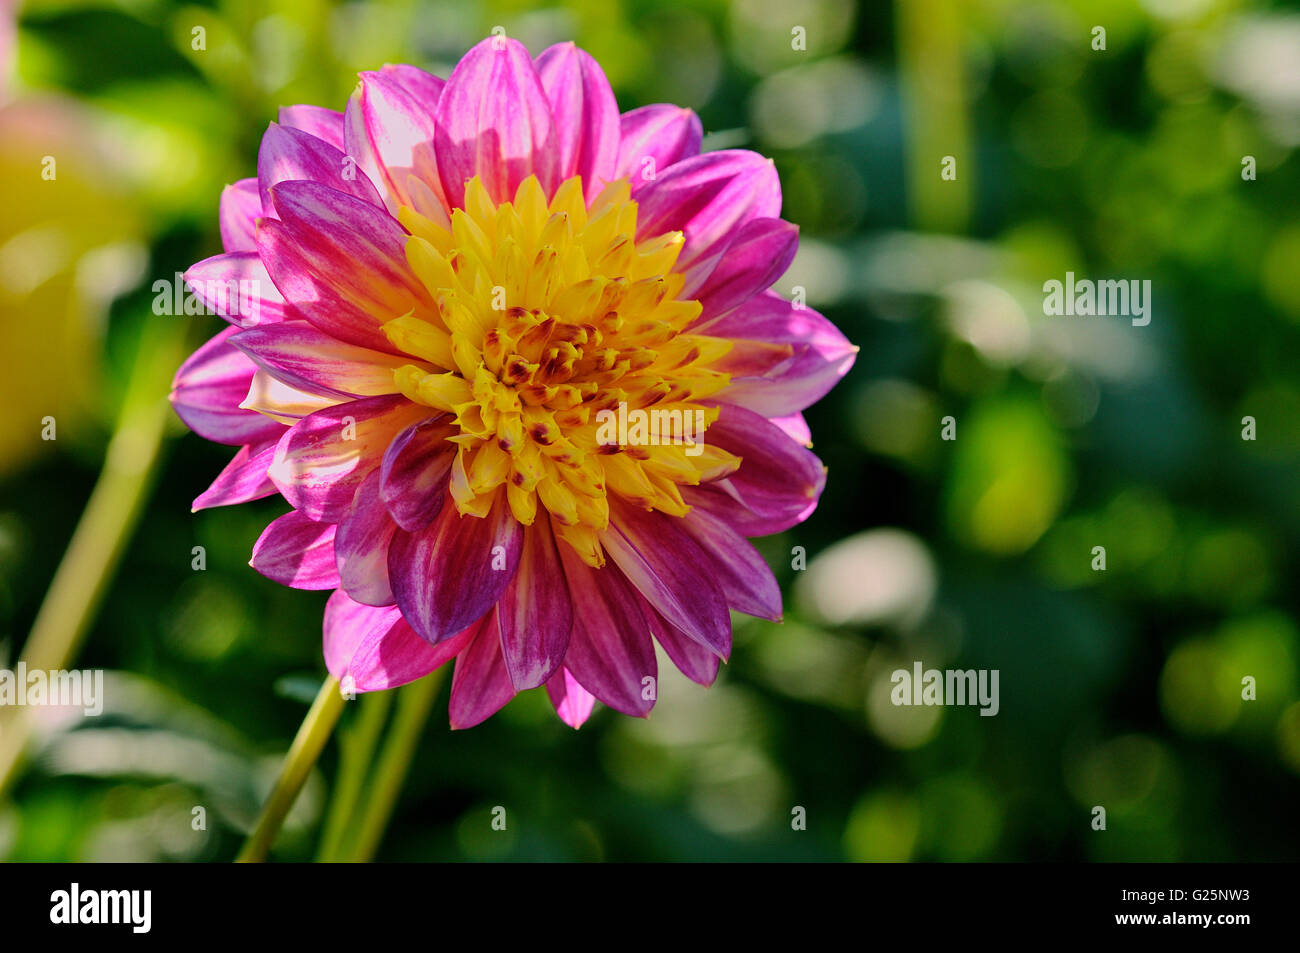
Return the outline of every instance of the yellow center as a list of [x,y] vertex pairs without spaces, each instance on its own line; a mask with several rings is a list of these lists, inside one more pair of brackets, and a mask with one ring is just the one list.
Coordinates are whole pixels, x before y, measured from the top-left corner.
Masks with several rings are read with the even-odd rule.
[[[556,530],[590,566],[604,563],[599,534],[609,525],[609,492],[638,506],[680,516],[689,512],[679,488],[731,472],[740,459],[705,443],[701,432],[718,414],[696,402],[725,388],[730,376],[712,366],[731,348],[728,340],[684,332],[702,311],[698,301],[677,299],[685,280],[671,271],[684,241],[679,231],[636,242],[637,208],[625,180],[609,184],[588,208],[578,176],[565,181],[549,204],[534,176],[519,186],[513,201],[495,206],[476,177],[467,185],[464,208],[452,211],[449,230],[406,206],[398,217],[412,236],[406,244],[406,259],[439,307],[432,321],[410,314],[386,323],[383,330],[397,348],[436,367],[405,365],[393,372],[399,391],[411,400],[447,413],[457,450],[449,488],[460,513],[484,517],[503,495],[517,521],[532,524],[540,500]],[[644,416],[650,407],[679,426],[647,440],[645,428],[620,428],[622,442],[610,439],[615,414]]]

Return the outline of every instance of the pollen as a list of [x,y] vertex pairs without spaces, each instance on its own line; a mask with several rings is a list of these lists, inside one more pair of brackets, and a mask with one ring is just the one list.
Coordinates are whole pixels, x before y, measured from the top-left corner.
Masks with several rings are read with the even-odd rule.
[[[579,176],[565,181],[549,202],[535,176],[522,182],[512,201],[494,205],[477,176],[467,184],[464,206],[451,212],[450,229],[406,206],[398,218],[410,234],[405,250],[408,264],[439,307],[436,316],[407,315],[383,325],[393,345],[419,361],[394,370],[395,385],[406,398],[446,414],[458,431],[449,438],[457,447],[450,480],[451,497],[462,515],[486,516],[494,506],[506,505],[521,524],[531,525],[543,507],[557,533],[592,567],[605,563],[599,535],[608,525],[611,493],[641,508],[683,517],[689,510],[679,489],[734,471],[740,458],[708,444],[701,431],[717,418],[717,409],[701,403],[727,386],[730,376],[714,367],[730,348],[730,341],[687,331],[702,311],[698,301],[679,298],[685,279],[672,270],[684,243],[679,231],[637,242],[637,208],[625,179],[608,184],[588,207]],[[643,426],[622,442],[609,439],[607,423],[651,409],[664,420],[699,422],[689,433],[679,427],[649,439]]]

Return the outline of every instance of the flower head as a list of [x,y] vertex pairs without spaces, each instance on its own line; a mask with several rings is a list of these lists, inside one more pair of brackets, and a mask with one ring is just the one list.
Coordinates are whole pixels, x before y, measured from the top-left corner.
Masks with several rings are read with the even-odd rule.
[[201,436],[241,448],[194,509],[282,494],[293,510],[270,524],[253,549],[253,567],[298,589],[332,589],[323,621],[329,671],[361,692],[401,685],[456,659],[450,706],[453,727],[477,725],[520,691],[544,685],[562,719],[577,727],[597,700],[626,714],[647,715],[657,695],[655,641],[690,679],[709,685],[731,650],[730,609],[779,620],[782,600],[773,575],[746,538],[783,531],[812,513],[825,481],[801,413],[849,370],[855,350],[825,318],[768,290],[794,257],[798,230],[780,219],[780,186],[771,160],[740,150],[700,154],[701,123],[689,110],[658,104],[621,114],[598,63],[570,43],[531,57],[519,42],[495,36],[472,49],[445,81],[407,65],[364,73],[343,114],[307,105],[284,109],[262,139],[256,175],[226,188],[219,217],[225,251],[185,273],[193,294],[232,323],[182,365],[171,397],[179,414]]

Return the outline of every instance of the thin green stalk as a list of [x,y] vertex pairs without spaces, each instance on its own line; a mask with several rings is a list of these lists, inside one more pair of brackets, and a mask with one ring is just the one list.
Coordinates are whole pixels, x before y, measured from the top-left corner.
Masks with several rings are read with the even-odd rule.
[[349,857],[352,862],[369,862],[378,848],[405,780],[414,752],[446,672],[445,667],[399,690],[398,709],[380,758],[373,782],[366,794],[366,801]]
[[[72,663],[138,522],[152,482],[171,410],[166,399],[169,380],[179,361],[183,337],[180,325],[144,334],[119,417],[109,443],[101,473],[43,601],[21,656],[28,670],[60,670]],[[30,725],[25,708],[0,707],[0,797],[15,779],[28,740]]]
[[279,777],[269,796],[256,825],[237,858],[240,863],[259,862],[264,860],[311,770],[323,749],[342,711],[344,703],[337,679],[330,675],[324,681],[287,754]]
[[389,691],[368,692],[358,701],[359,715],[355,725],[340,738],[340,765],[328,815],[317,856],[317,862],[334,862],[342,859],[345,839],[353,828],[352,824],[363,785],[391,707],[393,692]]

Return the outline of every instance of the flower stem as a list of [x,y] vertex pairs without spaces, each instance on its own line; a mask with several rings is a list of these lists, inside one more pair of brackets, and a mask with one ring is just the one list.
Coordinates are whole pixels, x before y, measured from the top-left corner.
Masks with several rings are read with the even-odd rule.
[[398,709],[380,757],[376,773],[367,795],[363,814],[359,822],[349,859],[354,862],[369,862],[379,846],[406,777],[412,757],[446,672],[445,666],[427,676],[399,690]]
[[257,823],[236,860],[242,863],[263,861],[338,720],[345,703],[336,678],[329,676],[324,681],[287,754],[280,775],[265,804]]
[[352,824],[360,795],[391,706],[394,692],[389,691],[367,692],[359,701],[359,716],[355,724],[340,739],[341,756],[335,788],[316,860],[320,862],[334,862],[343,859],[344,843]]

